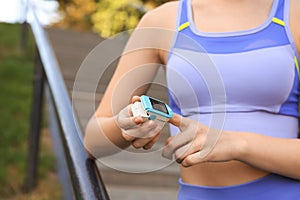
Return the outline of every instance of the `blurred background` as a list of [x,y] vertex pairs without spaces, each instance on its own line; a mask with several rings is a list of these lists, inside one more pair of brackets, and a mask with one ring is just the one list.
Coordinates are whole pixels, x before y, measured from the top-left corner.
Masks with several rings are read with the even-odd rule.
[[[0,199],[63,199],[63,190],[58,175],[52,139],[48,129],[48,120],[46,116],[42,118],[42,131],[39,156],[38,183],[34,190],[29,193],[24,193],[24,182],[26,174],[26,164],[28,156],[28,141],[30,129],[30,120],[33,97],[34,65],[36,55],[34,38],[26,22],[30,22],[32,14],[28,12],[28,1],[36,6],[38,18],[47,31],[61,67],[68,89],[71,89],[72,81],[81,62],[93,47],[105,38],[113,36],[120,32],[129,30],[134,28],[144,13],[168,1],[168,0],[52,0],[9,0],[11,1],[0,1],[0,117]],[[118,189],[112,187],[111,192],[122,191],[119,195],[120,199],[126,199],[124,195],[124,188]],[[117,173],[117,177],[123,176],[124,182],[128,177]],[[171,196],[175,194],[176,189],[170,189]],[[144,194],[141,188],[140,195]],[[43,108],[47,113],[47,108]]]

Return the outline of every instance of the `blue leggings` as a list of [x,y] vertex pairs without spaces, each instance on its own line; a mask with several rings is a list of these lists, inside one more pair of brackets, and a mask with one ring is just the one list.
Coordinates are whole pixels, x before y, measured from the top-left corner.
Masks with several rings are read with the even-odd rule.
[[244,184],[231,186],[221,187],[212,187],[192,185],[184,183],[179,179],[180,187],[178,195],[178,200],[300,200],[300,181],[288,178],[274,174],[270,174],[262,178]]

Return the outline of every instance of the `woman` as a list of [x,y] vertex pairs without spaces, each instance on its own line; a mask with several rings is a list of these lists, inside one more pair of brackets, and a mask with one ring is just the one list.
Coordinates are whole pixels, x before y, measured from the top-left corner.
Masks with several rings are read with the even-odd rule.
[[[172,136],[167,140],[164,150],[164,156],[175,155],[176,161],[181,164],[181,173],[179,199],[300,199],[300,141],[297,137],[298,131],[298,92],[299,70],[298,57],[300,50],[300,2],[296,0],[184,0],[177,2],[171,2],[149,12],[143,17],[128,43],[126,53],[122,57],[99,107],[87,126],[85,138],[86,149],[94,157],[100,156],[110,146],[110,141],[122,149],[132,145],[136,148],[150,149],[158,139],[161,130],[152,120],[142,123],[140,118],[133,118],[130,113],[129,97],[146,93],[146,84],[152,81],[160,64],[164,64],[167,74],[168,85],[171,108],[176,112],[170,122],[180,129],[171,131]],[[189,55],[199,51],[206,53],[219,75],[207,77],[193,71],[198,62],[189,61]],[[166,30],[175,30],[178,34],[169,35],[170,31],[150,31],[148,36],[138,32],[145,29]],[[194,100],[192,104],[186,103],[190,94],[186,91],[193,91]],[[220,116],[221,123],[212,123],[214,116]],[[186,90],[178,79],[185,81],[190,89]],[[215,79],[221,80],[222,84],[213,85]],[[139,97],[133,97],[132,102],[138,101]],[[191,41],[192,45],[186,45],[186,41]],[[210,133],[218,137],[209,137]],[[193,45],[200,47],[198,51]],[[198,54],[192,58],[199,58]]]

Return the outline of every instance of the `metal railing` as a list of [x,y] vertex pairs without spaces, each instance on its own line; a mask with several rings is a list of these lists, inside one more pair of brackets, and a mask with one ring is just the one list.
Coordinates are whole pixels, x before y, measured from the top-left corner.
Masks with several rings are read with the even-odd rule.
[[[39,143],[41,131],[41,122],[43,106],[43,97],[46,95],[48,103],[48,110],[50,118],[50,131],[55,132],[51,135],[55,139],[56,150],[64,152],[60,159],[61,164],[66,166],[65,171],[61,174],[70,181],[65,180],[64,189],[64,195],[65,199],[84,199],[88,200],[99,199],[104,200],[109,199],[106,189],[96,165],[95,160],[89,158],[84,149],[81,130],[78,124],[76,116],[74,113],[69,95],[59,68],[58,63],[53,51],[46,33],[35,14],[29,23],[36,42],[37,50],[37,54],[35,62],[35,69],[33,98],[33,102],[31,118],[31,127],[29,139],[28,164],[24,187],[27,192],[32,190],[37,183],[38,156],[39,150]],[[35,8],[30,4],[28,8],[33,14]]]

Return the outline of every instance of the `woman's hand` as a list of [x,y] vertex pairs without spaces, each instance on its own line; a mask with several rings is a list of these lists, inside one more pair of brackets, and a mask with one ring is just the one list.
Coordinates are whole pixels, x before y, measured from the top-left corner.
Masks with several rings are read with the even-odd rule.
[[[131,109],[132,104],[130,104],[119,112],[119,113],[116,117],[117,124],[118,124],[122,132],[122,135],[125,140],[131,142],[132,146],[133,146],[138,149],[139,148],[150,149],[155,143],[158,140],[161,133],[161,127],[156,123],[152,120],[148,120],[144,122],[142,118],[140,117],[133,117]],[[137,95],[132,98],[132,103],[137,102],[135,101],[140,101],[140,99]]]
[[240,148],[238,146],[236,142],[237,141],[232,134],[232,132],[221,131],[206,126],[194,120],[187,118],[181,116],[175,113],[173,117],[169,122],[174,125],[180,129],[180,133],[176,135],[171,137],[166,141],[165,146],[163,152],[163,156],[171,159],[174,153],[176,161],[186,167],[194,165],[203,162],[222,162],[232,160],[236,158]]

